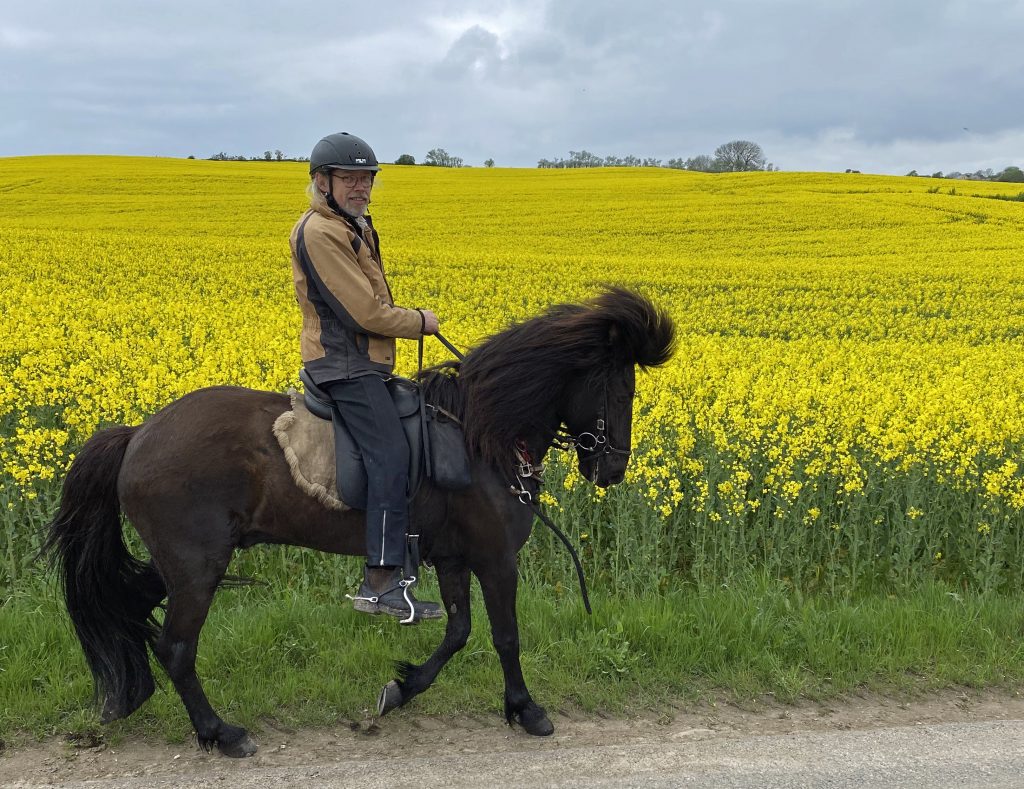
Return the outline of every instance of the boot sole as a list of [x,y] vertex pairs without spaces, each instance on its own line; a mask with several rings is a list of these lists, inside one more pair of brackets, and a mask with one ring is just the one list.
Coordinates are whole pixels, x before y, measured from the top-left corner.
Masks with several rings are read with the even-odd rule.
[[[403,619],[407,618],[409,613],[407,608],[400,609],[378,603],[373,603],[366,600],[357,599],[353,601],[353,606],[354,610],[372,615],[388,615],[396,618]],[[444,614],[443,609],[435,611],[429,610],[418,615],[414,621],[438,619],[442,618]]]

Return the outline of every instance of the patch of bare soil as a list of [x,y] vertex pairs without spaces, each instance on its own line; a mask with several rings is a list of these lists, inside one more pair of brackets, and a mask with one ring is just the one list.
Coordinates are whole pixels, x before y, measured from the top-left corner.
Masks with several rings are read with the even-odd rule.
[[870,694],[835,701],[783,704],[766,699],[743,706],[732,704],[665,704],[663,710],[630,717],[608,717],[565,710],[549,712],[556,729],[552,737],[536,738],[506,726],[498,716],[469,715],[441,718],[400,711],[380,720],[351,721],[333,728],[295,731],[266,724],[256,737],[261,750],[247,760],[234,760],[198,749],[194,741],[179,745],[128,739],[112,746],[97,738],[80,741],[59,737],[40,743],[0,746],[0,787],[48,786],[116,778],[195,778],[196,782],[228,781],[243,768],[331,765],[341,762],[438,756],[442,753],[456,754],[505,753],[607,745],[655,743],[815,731],[862,730],[886,727],[1024,719],[1024,699],[1019,692],[956,689],[906,701]]

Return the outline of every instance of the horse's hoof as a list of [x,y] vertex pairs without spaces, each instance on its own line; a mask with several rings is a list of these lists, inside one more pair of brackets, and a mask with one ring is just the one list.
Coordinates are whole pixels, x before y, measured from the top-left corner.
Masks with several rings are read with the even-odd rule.
[[548,718],[544,709],[531,702],[528,706],[518,713],[517,717],[520,724],[527,733],[536,736],[550,736],[554,731],[554,726]]
[[402,691],[397,681],[392,680],[381,690],[378,700],[378,715],[383,716],[388,712],[402,705],[404,700]]
[[223,755],[234,758],[242,758],[254,755],[257,751],[258,747],[248,734],[243,732],[242,736],[233,742],[228,743],[218,742],[217,746],[219,750]]

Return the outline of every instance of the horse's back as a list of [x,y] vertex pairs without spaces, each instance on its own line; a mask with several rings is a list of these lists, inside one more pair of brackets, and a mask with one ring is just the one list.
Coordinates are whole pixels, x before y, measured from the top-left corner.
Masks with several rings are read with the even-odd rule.
[[192,512],[229,513],[231,518],[242,519],[258,505],[260,496],[258,480],[267,475],[267,461],[278,449],[272,430],[273,421],[290,406],[286,395],[237,387],[217,386],[194,391],[173,402],[152,416],[141,425],[128,446],[118,481],[118,493],[124,511],[144,536],[148,523],[161,515],[183,517]]
[[272,429],[275,420],[290,407],[289,395],[237,387],[219,386],[192,391],[150,417],[139,429],[130,444],[120,474],[118,489],[123,510],[150,548],[170,529],[202,542],[211,540],[222,546],[243,547],[262,542],[290,543],[338,553],[356,553],[363,550],[362,513],[337,513],[327,509],[297,488]]
[[244,447],[254,451],[268,442],[274,442],[271,429],[275,419],[289,407],[289,397],[283,394],[230,386],[216,386],[193,391],[174,401],[153,415],[140,426],[126,453],[126,464],[141,464],[152,455],[159,455],[161,464],[186,462],[190,467],[207,462],[218,462],[229,448],[236,452]]

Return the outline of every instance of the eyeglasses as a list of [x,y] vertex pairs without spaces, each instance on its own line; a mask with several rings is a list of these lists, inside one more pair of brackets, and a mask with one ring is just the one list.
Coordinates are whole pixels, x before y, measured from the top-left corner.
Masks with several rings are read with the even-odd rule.
[[369,172],[357,174],[348,173],[340,174],[336,171],[332,171],[330,174],[339,179],[344,186],[350,188],[358,185],[366,187],[372,186],[374,179],[374,174]]

